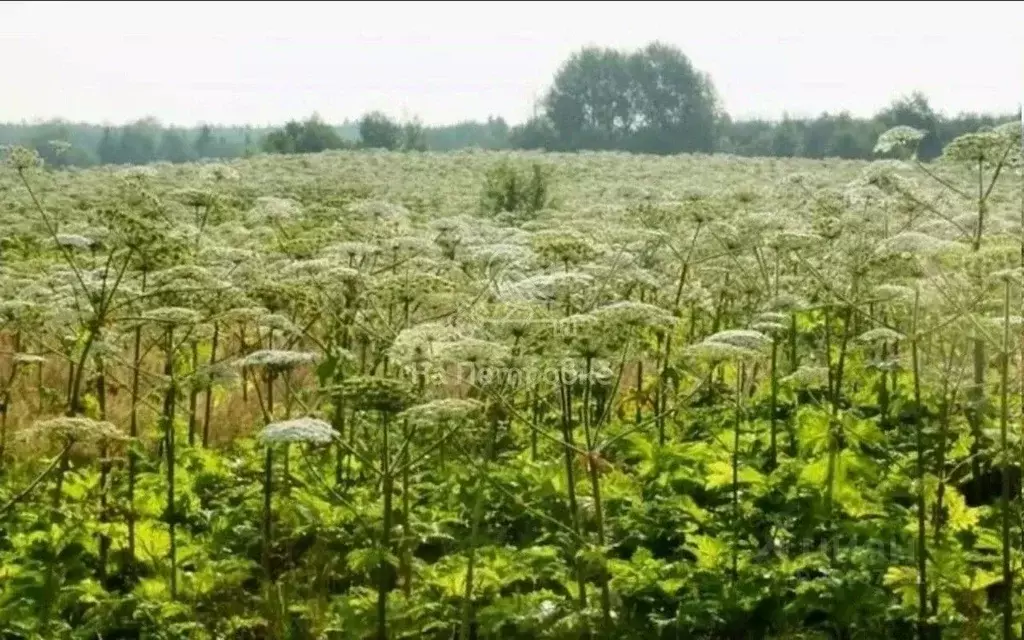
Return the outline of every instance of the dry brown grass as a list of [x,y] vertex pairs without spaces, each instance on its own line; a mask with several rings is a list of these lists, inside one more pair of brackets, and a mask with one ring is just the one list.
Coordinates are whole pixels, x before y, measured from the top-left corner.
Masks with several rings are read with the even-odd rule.
[[[38,455],[43,452],[31,450],[35,445],[19,443],[16,434],[36,421],[64,413],[66,409],[68,362],[52,354],[44,364],[31,366],[20,374],[11,390],[11,404],[7,418],[8,454],[22,456]],[[249,372],[243,394],[241,377],[231,386],[214,389],[210,420],[209,445],[216,448],[253,434],[262,426],[264,419],[259,400],[264,382],[257,391],[253,372]],[[160,436],[158,422],[162,407],[162,389],[155,386],[154,379],[163,369],[162,355],[153,349],[143,362],[140,380],[140,399],[137,416],[139,435],[145,445],[155,452]],[[106,373],[106,419],[127,433],[131,415],[131,367],[126,365],[111,366]],[[617,418],[631,420],[635,410],[632,399],[635,392],[635,362],[625,366],[618,393],[626,399],[620,404]],[[304,413],[297,403],[288,411],[281,400],[286,396],[285,380],[278,380],[274,386],[276,418]],[[96,372],[91,368],[83,384],[82,394],[88,399],[87,408],[91,417],[98,418],[96,410]],[[470,385],[453,372],[444,387],[450,397],[466,397],[471,391]],[[10,335],[0,337],[0,361],[0,380],[5,380],[11,365]],[[189,398],[186,390],[178,398],[176,416],[182,440],[189,417]],[[314,373],[308,369],[293,373],[289,384],[296,390],[312,388],[316,383]],[[235,359],[241,351],[239,340],[222,338],[217,361]],[[199,391],[196,406],[196,442],[201,441],[205,404],[205,391]],[[647,389],[648,401],[643,412],[646,419],[653,418],[650,400],[653,389]],[[648,377],[653,372],[654,362],[645,362],[645,371]],[[108,454],[117,457],[121,447],[117,447]],[[541,376],[536,372],[530,372],[533,377]],[[520,382],[531,379],[526,375]]]
[[[45,363],[22,369],[10,390],[10,403],[6,423],[10,453],[16,455],[33,455],[25,443],[19,443],[17,433],[41,419],[63,414],[66,409],[68,381],[68,363],[55,356],[50,356]],[[252,371],[247,378],[247,393],[243,393],[241,378],[231,386],[214,389],[211,410],[209,441],[211,446],[220,446],[252,433],[264,422]],[[154,379],[163,369],[162,355],[152,352],[142,364],[140,379],[140,397],[137,410],[137,421],[140,438],[149,446],[155,447],[159,437],[158,421],[162,407],[162,389],[155,386]],[[131,394],[132,367],[111,366],[105,373],[106,419],[128,433],[132,409]],[[86,401],[88,416],[99,418],[96,403],[96,371],[90,368],[83,383],[82,394]],[[176,419],[179,424],[187,424],[189,417],[189,393],[184,391],[179,397],[176,409]],[[0,347],[0,380],[6,380],[11,370],[13,349]],[[205,392],[200,390],[196,405],[196,440],[201,439],[205,404]],[[238,345],[229,343],[217,360],[233,359],[238,352]],[[294,388],[302,388],[309,383],[304,373],[297,373],[292,384]],[[278,380],[274,386],[276,398],[284,398],[285,382]],[[279,402],[274,414],[281,415],[286,409]],[[10,344],[10,336],[0,336],[0,344]]]

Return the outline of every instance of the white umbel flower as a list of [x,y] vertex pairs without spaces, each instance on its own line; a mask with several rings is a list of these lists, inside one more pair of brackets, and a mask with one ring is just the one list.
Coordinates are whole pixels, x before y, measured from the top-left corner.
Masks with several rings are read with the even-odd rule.
[[39,421],[22,433],[22,437],[43,436],[66,442],[89,442],[117,440],[123,440],[127,437],[115,427],[111,422],[99,421],[84,417],[74,417],[62,416]]
[[85,236],[74,234],[56,234],[55,239],[56,243],[61,246],[79,249],[87,249],[91,247],[95,244],[94,240]]
[[730,330],[721,331],[707,338],[706,341],[711,342],[727,344],[741,348],[751,350],[757,350],[770,344],[771,340],[758,331],[746,329],[734,329]]
[[399,417],[406,418],[413,424],[426,426],[451,423],[478,418],[482,413],[484,405],[477,400],[452,398],[445,398],[413,406],[403,412]]
[[879,301],[896,302],[912,302],[915,295],[914,289],[906,286],[890,284],[883,284],[874,288],[874,295],[878,297]]
[[173,326],[181,326],[197,324],[200,320],[200,314],[196,311],[191,309],[179,307],[163,307],[146,311],[142,316],[147,320],[155,323]]
[[221,181],[228,182],[234,182],[240,180],[240,175],[237,170],[230,166],[220,163],[211,163],[200,168],[200,179],[217,182]]
[[592,314],[601,320],[609,329],[622,328],[639,328],[648,327],[665,328],[674,324],[676,320],[673,316],[663,309],[654,305],[633,301],[619,301],[595,309]]
[[769,335],[785,333],[789,328],[788,326],[780,323],[774,322],[759,321],[752,324],[751,328],[756,331]]
[[337,434],[328,423],[319,419],[307,417],[269,423],[260,433],[260,438],[268,444],[303,442],[317,444],[325,444],[334,440]]
[[876,247],[876,255],[887,256],[903,254],[924,255],[933,255],[951,247],[953,243],[916,231],[905,231],[883,241]]
[[535,275],[506,286],[501,297],[506,300],[522,300],[551,301],[563,299],[572,295],[579,295],[587,291],[594,281],[593,275],[572,271]]
[[880,135],[873,150],[875,154],[882,153],[889,153],[894,151],[914,149],[919,142],[927,135],[926,131],[912,127],[903,125],[899,125],[889,129]]
[[778,324],[782,324],[790,322],[790,316],[784,313],[776,311],[767,311],[759,314],[757,318],[758,322]]
[[706,340],[690,346],[685,349],[685,353],[694,358],[711,362],[722,362],[720,361],[747,359],[757,354],[754,351],[730,344]]
[[509,349],[504,345],[498,343],[472,338],[462,338],[455,341],[442,344],[439,350],[439,355],[442,361],[452,363],[490,364],[502,361],[509,356]]
[[370,255],[378,254],[381,250],[378,246],[366,242],[352,241],[347,241],[334,244],[325,249],[326,254],[346,257],[359,258]]
[[255,324],[260,322],[271,313],[265,307],[237,307],[226,311],[217,320],[221,322],[243,324],[251,323]]
[[264,367],[279,369],[287,369],[313,363],[318,359],[318,355],[314,353],[285,350],[258,350],[247,355],[236,361],[237,365],[251,368]]
[[829,371],[827,367],[823,366],[804,365],[800,367],[792,373],[782,378],[781,382],[803,388],[814,388],[826,386],[828,382]]
[[891,329],[884,327],[879,327],[867,331],[859,335],[856,339],[858,342],[867,344],[886,343],[894,343],[906,339],[904,335]]
[[1024,269],[1016,266],[1015,268],[1005,269],[991,273],[989,277],[994,281],[1007,282],[1019,285],[1024,283]]
[[255,215],[258,219],[271,220],[287,220],[296,217],[301,213],[302,209],[301,205],[293,199],[270,196],[264,196],[257,199],[253,207],[250,211],[250,215]]
[[16,353],[13,359],[15,363],[24,364],[40,364],[45,362],[45,358],[39,355],[23,353]]

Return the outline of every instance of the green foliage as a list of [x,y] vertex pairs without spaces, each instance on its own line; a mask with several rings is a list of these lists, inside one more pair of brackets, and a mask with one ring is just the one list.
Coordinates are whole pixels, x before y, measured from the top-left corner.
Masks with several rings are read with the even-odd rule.
[[572,55],[556,73],[552,86],[544,101],[545,117],[551,124],[555,140],[561,149],[623,149],[631,151],[655,153],[710,152],[714,147],[716,123],[721,114],[714,88],[709,77],[694,68],[687,57],[678,49],[656,42],[640,50],[626,54],[615,50],[587,47]]
[[332,126],[323,122],[319,116],[315,114],[303,122],[291,121],[281,129],[270,133],[264,138],[263,145],[264,150],[271,153],[316,153],[327,150],[344,148],[347,146]]
[[428,146],[426,128],[416,119],[403,123],[399,123],[380,111],[373,111],[363,115],[358,122],[359,140],[359,148],[410,151],[425,151]]
[[489,117],[483,122],[468,121],[449,125],[432,126],[423,128],[427,148],[434,151],[448,151],[467,148],[474,148],[495,150],[513,147],[523,148],[510,142],[510,126],[502,117]]
[[403,140],[403,131],[401,126],[383,113],[378,111],[373,111],[362,116],[359,121],[359,134],[360,146],[364,148],[376,149],[395,150],[401,147]]
[[517,220],[522,221],[530,220],[551,204],[551,172],[549,168],[537,161],[527,165],[504,160],[487,171],[485,176],[482,197],[482,205],[484,212],[491,215],[510,214]]
[[[917,638],[1014,638],[1022,608],[1021,328],[1019,137],[1012,126],[957,137],[933,164],[699,156],[653,157],[613,153],[537,154],[520,152],[445,154],[352,152],[45,174],[35,148],[5,149],[0,186],[0,634],[13,640],[123,638],[368,638],[540,638]],[[870,145],[903,156],[927,138],[923,129],[897,123]],[[559,175],[556,202],[548,171]]]
[[422,124],[417,121],[412,121],[405,123],[402,127],[402,139],[401,148],[407,151],[426,151],[427,147],[427,143],[425,135],[425,130]]

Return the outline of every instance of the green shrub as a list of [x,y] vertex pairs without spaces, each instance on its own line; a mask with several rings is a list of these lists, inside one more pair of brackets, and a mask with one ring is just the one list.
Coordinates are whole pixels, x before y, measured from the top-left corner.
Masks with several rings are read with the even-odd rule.
[[537,161],[528,166],[515,165],[506,158],[486,173],[482,205],[485,212],[492,215],[511,214],[520,221],[535,218],[537,213],[551,205],[550,189],[551,185],[550,170]]

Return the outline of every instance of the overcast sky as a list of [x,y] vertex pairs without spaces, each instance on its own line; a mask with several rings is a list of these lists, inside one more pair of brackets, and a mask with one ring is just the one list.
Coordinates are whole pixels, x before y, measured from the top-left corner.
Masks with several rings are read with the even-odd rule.
[[699,68],[709,72],[732,116],[813,115],[825,110],[869,115],[898,95],[921,89],[940,111],[1015,111],[1024,94],[1024,3],[970,1],[920,4],[889,2],[700,2],[474,3],[212,2],[0,2],[0,121],[61,117],[78,120],[119,123],[152,114],[166,123],[277,124],[317,112],[333,123],[379,108],[398,118],[417,115],[430,125],[501,115],[514,124],[527,117],[564,58],[587,43],[633,49],[656,39],[679,46]]

